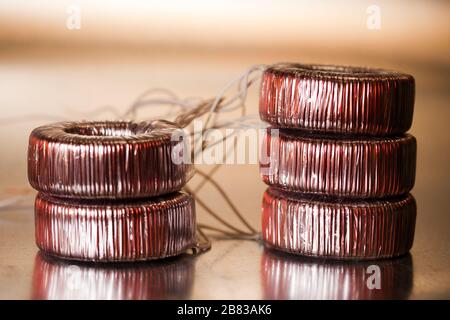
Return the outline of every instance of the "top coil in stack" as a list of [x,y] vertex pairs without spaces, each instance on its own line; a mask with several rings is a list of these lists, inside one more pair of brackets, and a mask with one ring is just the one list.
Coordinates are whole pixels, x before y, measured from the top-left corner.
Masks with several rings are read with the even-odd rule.
[[157,196],[178,191],[185,185],[192,175],[192,164],[183,162],[175,163],[172,158],[173,153],[183,158],[184,149],[179,147],[182,141],[172,141],[172,134],[178,129],[170,127],[158,127],[146,122],[139,123],[118,121],[116,122],[102,121],[100,122],[63,122],[40,127],[33,130],[30,136],[28,154],[28,175],[31,186],[38,191],[57,197],[68,198],[99,199],[131,199]]
[[401,134],[407,132],[412,122],[415,91],[415,81],[411,75],[378,69],[324,65],[284,64],[271,65],[263,74],[260,95],[260,113],[261,119],[278,128],[291,128],[312,132],[366,135],[380,136]]

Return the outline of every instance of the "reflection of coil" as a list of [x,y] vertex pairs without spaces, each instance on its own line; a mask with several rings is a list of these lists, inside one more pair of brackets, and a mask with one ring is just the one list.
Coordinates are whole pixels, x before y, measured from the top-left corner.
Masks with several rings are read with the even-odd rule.
[[261,261],[261,276],[265,299],[326,299],[330,300],[383,299],[405,299],[409,297],[412,288],[413,274],[412,258],[409,254],[400,258],[386,260],[359,262],[326,261],[301,257],[280,253],[265,249]]
[[370,201],[362,201],[327,200],[315,198],[300,197],[296,195],[288,194],[269,188],[265,193],[263,199],[262,236],[266,245],[280,250],[302,255],[338,259],[371,259],[393,257],[405,254],[409,251],[413,244],[416,213],[416,204],[412,194],[393,199]]
[[122,201],[118,202],[110,200],[67,200],[55,198],[41,193],[36,196],[35,210],[36,242],[38,247],[48,254],[75,260],[106,261],[128,261],[147,260],[178,255],[195,245],[195,232],[196,228],[194,200],[191,195],[184,192],[177,193],[148,200]]
[[35,259],[32,295],[32,299],[110,299],[114,300],[131,299],[188,299],[192,289],[195,269],[194,260],[191,256],[185,256],[146,263],[122,264],[116,264],[112,266],[80,263],[74,263],[53,259],[38,252]]
[[263,181],[270,185],[296,192],[340,197],[363,198],[379,198],[404,194],[408,193],[413,188],[415,177],[416,151],[416,139],[409,134],[399,137],[371,138],[361,139],[299,134],[292,130],[280,130],[276,136],[269,128],[265,136],[262,149],[270,158],[269,169],[261,165]]
[[[118,122],[65,122],[39,127],[30,134],[28,157],[28,175],[30,184],[37,190],[54,196],[76,198],[99,198],[124,199],[148,197],[164,194],[180,190],[191,176],[191,164],[172,162],[172,153],[178,152],[183,153],[183,148],[176,147],[183,142],[171,141],[172,133],[177,129],[169,128],[157,128],[148,123]],[[176,154],[182,160],[183,154]]]
[[414,79],[411,75],[377,69],[323,65],[281,64],[277,64],[270,67],[264,72],[260,92],[260,118],[276,127],[293,128],[309,131],[328,133],[379,135],[402,134],[410,128],[413,115],[415,88]]

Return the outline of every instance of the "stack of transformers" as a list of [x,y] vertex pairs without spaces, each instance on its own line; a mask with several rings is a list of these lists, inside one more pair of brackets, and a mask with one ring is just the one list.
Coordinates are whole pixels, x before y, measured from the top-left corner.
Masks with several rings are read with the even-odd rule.
[[171,138],[174,129],[154,127],[151,123],[118,122],[63,122],[40,127],[34,130],[30,136],[28,154],[28,175],[31,186],[39,191],[35,204],[35,230],[37,246],[48,255],[75,260],[105,262],[139,261],[163,258],[180,254],[196,245],[195,234],[196,226],[194,198],[181,190],[192,174],[192,165],[183,163],[177,164],[172,160],[173,153],[182,150]]
[[277,64],[266,69],[263,75],[260,94],[260,117],[271,125],[267,130],[263,143],[260,168],[263,181],[270,186],[263,196],[262,234],[265,245],[270,248],[300,255],[330,259],[363,260],[386,258],[404,255],[412,248],[416,216],[416,203],[409,191],[413,188],[415,177],[416,155],[416,139],[411,135],[406,133],[411,126],[414,106],[415,84],[413,77],[406,74],[377,69],[321,65]]

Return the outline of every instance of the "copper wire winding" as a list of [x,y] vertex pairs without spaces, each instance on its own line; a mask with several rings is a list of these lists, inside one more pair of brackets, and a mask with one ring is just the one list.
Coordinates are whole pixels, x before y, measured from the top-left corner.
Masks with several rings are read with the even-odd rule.
[[39,248],[48,254],[75,260],[94,261],[101,262],[150,260],[178,255],[196,246],[195,232],[196,228],[195,203],[191,195],[183,191],[168,195],[144,200],[123,201],[114,201],[110,200],[98,201],[61,199],[38,193],[35,204],[36,242]]
[[271,134],[272,129],[268,129],[264,138],[262,150],[270,159],[270,164],[261,164],[262,179],[266,184],[288,190],[302,193],[351,198],[380,198],[399,195],[408,193],[413,187],[415,179],[416,153],[416,141],[414,137],[407,134],[399,137],[371,138],[324,136],[310,135],[292,130],[280,130],[278,135]]
[[177,142],[171,141],[171,135],[175,128],[159,128],[147,123],[119,122],[106,122],[65,122],[40,127],[34,130],[30,136],[28,156],[28,175],[30,184],[38,191],[59,197],[93,199],[125,199],[149,197],[169,193],[180,190],[192,175],[192,165],[187,163],[175,164],[171,157]]
[[415,84],[414,79],[411,75],[378,69],[325,65],[312,65],[283,63],[270,66],[265,70],[262,78],[259,109],[261,119],[276,127],[293,128],[316,132],[329,133],[379,135],[388,135],[401,134],[409,130],[412,122],[415,93]]
[[305,256],[339,259],[362,260],[396,257],[407,253],[413,244],[416,215],[416,204],[412,194],[393,199],[366,201],[362,200],[348,201],[339,201],[313,197],[304,197],[290,193],[284,193],[270,187],[265,193],[263,198],[262,235],[265,245],[275,249]]

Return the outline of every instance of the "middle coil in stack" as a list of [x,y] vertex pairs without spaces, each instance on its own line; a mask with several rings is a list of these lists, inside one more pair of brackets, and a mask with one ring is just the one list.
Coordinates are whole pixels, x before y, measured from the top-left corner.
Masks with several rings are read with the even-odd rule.
[[[271,187],[265,197],[263,208],[263,239],[268,247],[297,254],[338,259],[373,259],[397,256],[408,252],[412,245],[414,233],[416,207],[409,192],[414,186],[416,159],[416,141],[413,136],[405,133],[411,126],[414,102],[414,79],[411,75],[376,69],[320,65],[278,64],[267,68],[263,75],[260,96],[260,117],[272,125],[267,131],[262,145],[260,169],[263,181]],[[359,226],[349,226],[350,221],[357,222]],[[365,239],[373,233],[373,239]],[[275,205],[268,206],[269,201]]]
[[267,173],[262,173],[263,181],[270,185],[287,190],[307,194],[312,194],[350,198],[380,198],[405,194],[411,190],[414,184],[416,153],[416,139],[410,135],[387,137],[356,137],[324,135],[300,133],[294,130],[280,130],[274,135],[269,128],[263,142],[263,150],[271,160],[267,167]]

